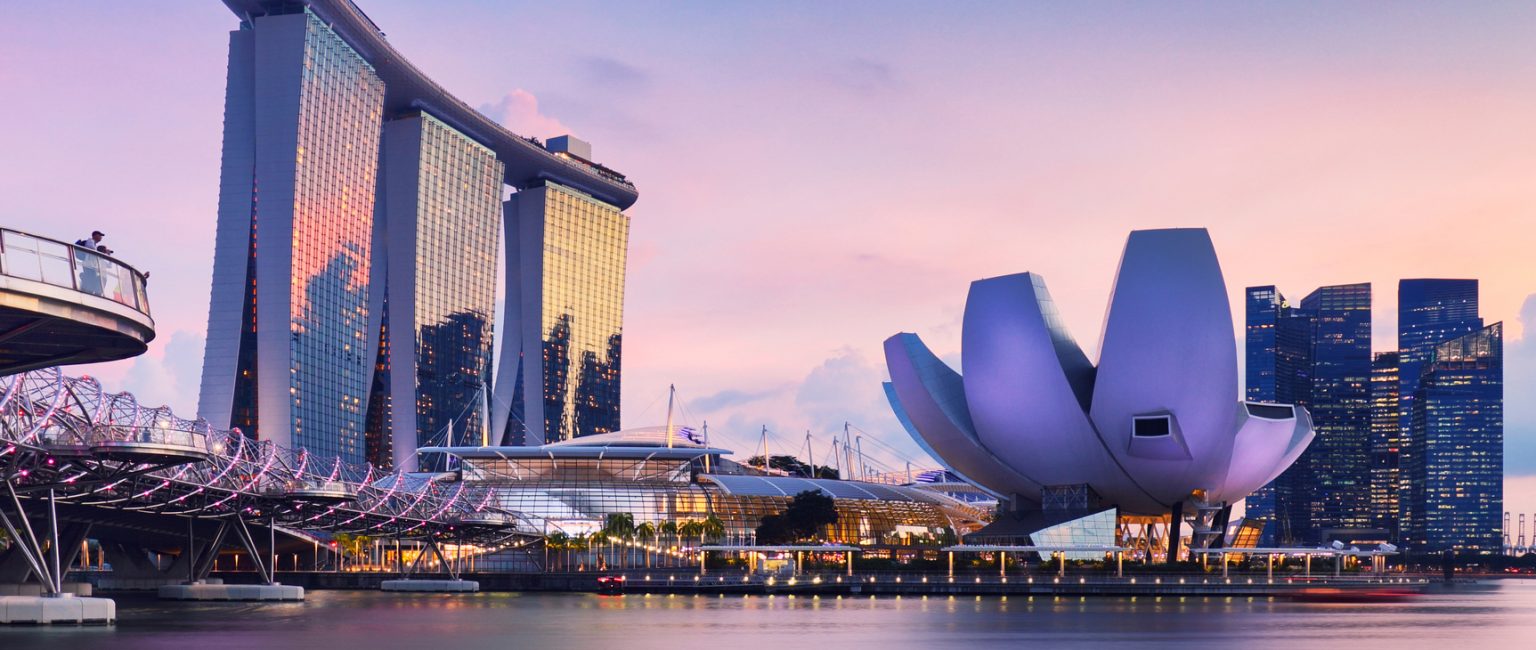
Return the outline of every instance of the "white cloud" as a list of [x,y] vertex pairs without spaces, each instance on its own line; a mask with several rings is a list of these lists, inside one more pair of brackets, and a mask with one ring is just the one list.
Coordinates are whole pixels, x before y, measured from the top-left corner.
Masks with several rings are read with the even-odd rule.
[[481,105],[478,109],[481,113],[499,122],[513,132],[523,136],[531,136],[543,139],[564,134],[571,134],[572,130],[557,119],[540,113],[538,98],[529,91],[519,88],[513,90],[495,102]]
[[200,384],[204,339],[202,335],[184,330],[178,330],[171,333],[163,346],[153,346],[149,352],[134,359],[124,374],[118,386],[104,386],[110,391],[126,390],[134,395],[139,404],[150,407],[169,406],[178,416],[191,419],[196,417],[197,400]]

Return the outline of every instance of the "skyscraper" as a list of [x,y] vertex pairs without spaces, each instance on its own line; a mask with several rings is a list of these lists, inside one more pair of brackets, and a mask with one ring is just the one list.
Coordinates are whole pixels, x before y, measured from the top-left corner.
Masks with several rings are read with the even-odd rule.
[[[553,147],[511,133],[449,94],[393,49],[377,26],[349,0],[225,0],[242,25],[231,33],[215,264],[199,413],[216,426],[236,425],[247,435],[355,462],[416,465],[414,449],[421,444],[476,444],[497,438],[485,429],[494,325],[495,254],[502,195],[511,187],[521,204],[546,203],[557,229],[598,227],[602,237],[579,237],[580,251],[551,236],[551,262],[534,271],[565,274],[547,286],[565,287],[581,301],[549,290],[574,339],[567,347],[576,380],[561,399],[572,405],[570,431],[618,428],[619,312],[566,307],[601,303],[621,309],[627,218],[620,212],[638,199],[633,184],[563,140]],[[569,260],[574,257],[605,265],[600,272]],[[595,242],[618,249],[591,254]],[[590,338],[605,336],[600,354]],[[552,187],[565,194],[545,201]]]
[[1399,356],[1397,352],[1375,353],[1371,378],[1370,467],[1370,479],[1371,527],[1388,531],[1389,539],[1400,540],[1398,525],[1399,495],[1403,488],[1400,460],[1402,439],[1399,415]]
[[355,460],[364,458],[363,415],[371,374],[367,309],[378,152],[385,88],[374,68],[313,13],[301,12],[251,18],[248,29],[231,31],[214,275],[198,413],[216,425],[231,425],[265,440]]
[[[511,336],[503,345],[493,417],[503,444],[535,445],[618,429],[623,300],[629,221],[617,207],[565,186],[549,183],[517,193],[506,204],[507,246],[507,296],[504,321]],[[577,139],[569,138],[550,144],[558,150],[584,159],[591,150]]]
[[[484,445],[485,427],[482,412],[491,380],[496,256],[500,221],[503,166],[492,151],[429,115],[421,114],[393,120],[384,124],[383,192],[378,229],[383,242],[378,267],[385,270],[370,311],[381,320],[380,344],[387,354],[382,384],[389,392],[370,397],[390,404],[387,426],[394,464],[410,463],[419,445]],[[439,469],[440,456],[420,467]]]
[[[1438,344],[1481,329],[1484,323],[1479,315],[1478,281],[1474,279],[1403,279],[1398,284],[1398,336],[1400,388],[1399,392],[1400,432],[1403,441],[1400,454],[1400,467],[1417,466],[1413,455],[1419,448],[1413,438],[1418,435],[1413,418],[1417,389],[1424,371],[1424,365],[1432,356]],[[1410,497],[1399,497],[1399,525],[1404,532],[1416,529],[1413,519],[1418,512],[1422,512],[1422,504],[1415,504]],[[1405,484],[1406,494],[1422,494],[1422,486]],[[1417,475],[1410,474],[1404,478],[1410,482],[1419,480]]]
[[1413,431],[1408,467],[1410,490],[1407,496],[1411,513],[1404,540],[1417,551],[1451,550],[1496,553],[1502,550],[1503,444],[1502,323],[1497,323],[1438,345],[1424,362],[1412,406]]
[[[1279,323],[1287,308],[1284,297],[1273,285],[1246,288],[1245,331],[1245,400],[1257,402],[1277,402],[1276,383],[1276,345]],[[1261,537],[1261,544],[1274,546],[1276,535],[1276,482],[1271,482],[1258,489],[1245,499],[1246,518],[1266,521]]]
[[[1249,341],[1259,347],[1248,349],[1248,397],[1305,406],[1311,411],[1317,436],[1309,448],[1273,485],[1274,541],[1289,543],[1316,543],[1328,529],[1363,528],[1369,524],[1370,457],[1371,289],[1368,283],[1322,287],[1303,298],[1299,307],[1287,306],[1271,286],[1249,289]],[[1273,319],[1273,347],[1262,327]],[[1272,393],[1265,373],[1273,367]],[[1256,517],[1266,514],[1262,500]]]

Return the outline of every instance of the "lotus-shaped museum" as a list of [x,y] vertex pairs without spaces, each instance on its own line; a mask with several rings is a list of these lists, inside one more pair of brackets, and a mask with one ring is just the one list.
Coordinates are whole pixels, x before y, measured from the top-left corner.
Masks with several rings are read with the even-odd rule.
[[953,471],[1024,510],[1072,494],[1089,494],[1096,503],[1130,514],[1165,515],[1186,503],[1231,504],[1269,482],[1293,463],[1314,437],[1310,416],[1301,406],[1239,402],[1236,343],[1226,287],[1210,236],[1203,228],[1132,231],[1124,250],[1107,311],[1097,365],[1091,362],[1063,325],[1042,277],[1029,272],[980,280],[971,285],[964,314],[960,374],[945,364],[913,333],[900,333],[884,342],[891,381],[886,387],[892,406],[919,444]]

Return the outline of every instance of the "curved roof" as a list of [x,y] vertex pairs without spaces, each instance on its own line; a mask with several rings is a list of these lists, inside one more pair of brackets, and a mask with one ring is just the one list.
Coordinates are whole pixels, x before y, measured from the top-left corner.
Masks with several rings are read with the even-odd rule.
[[784,496],[791,497],[801,492],[815,490],[833,498],[934,503],[941,505],[963,505],[959,501],[937,493],[907,487],[884,485],[855,481],[768,476],[707,474],[699,476],[701,480],[714,484],[727,494],[749,496]]
[[638,198],[638,191],[622,174],[600,166],[553,154],[541,146],[509,131],[448,92],[411,63],[387,42],[382,31],[349,0],[223,0],[241,20],[248,22],[259,16],[295,13],[300,7],[307,7],[371,65],[386,85],[385,108],[388,114],[403,114],[415,111],[424,111],[494,151],[505,166],[506,182],[517,187],[526,187],[538,181],[549,180],[587,193],[622,210],[632,205]]
[[[659,447],[664,448],[668,447],[668,431],[666,425],[634,428],[600,434],[582,436],[545,445],[547,447]],[[695,441],[698,435],[693,429],[681,426],[673,426],[670,437],[672,448],[681,448],[699,449],[705,446]]]

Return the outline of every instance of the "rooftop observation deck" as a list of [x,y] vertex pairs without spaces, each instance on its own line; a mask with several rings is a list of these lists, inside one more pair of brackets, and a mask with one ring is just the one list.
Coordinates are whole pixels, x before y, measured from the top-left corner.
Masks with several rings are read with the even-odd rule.
[[72,244],[0,227],[0,376],[56,365],[90,363],[122,359],[142,354],[156,334],[150,313],[144,274],[115,258]]
[[495,152],[505,166],[505,183],[522,188],[546,180],[577,189],[622,210],[631,206],[639,198],[635,186],[620,173],[598,164],[549,151],[536,140],[515,134],[448,92],[411,63],[388,43],[379,27],[349,0],[224,0],[227,7],[243,21],[249,22],[260,16],[291,14],[307,8],[330,27],[371,65],[386,85],[385,110],[387,116],[405,115],[417,111],[426,112]]

